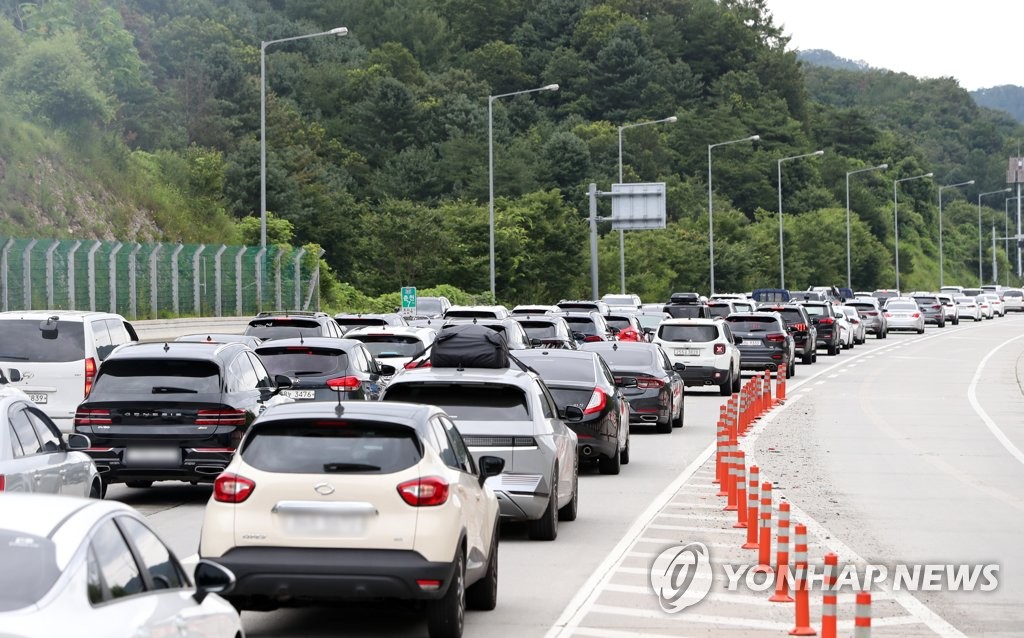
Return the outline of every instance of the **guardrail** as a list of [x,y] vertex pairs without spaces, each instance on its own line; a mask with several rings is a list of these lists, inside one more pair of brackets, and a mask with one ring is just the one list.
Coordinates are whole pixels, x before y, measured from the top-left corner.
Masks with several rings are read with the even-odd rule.
[[135,321],[131,322],[141,341],[156,341],[173,339],[182,335],[206,332],[217,333],[236,333],[241,334],[245,329],[251,317],[202,317],[198,318],[185,318]]

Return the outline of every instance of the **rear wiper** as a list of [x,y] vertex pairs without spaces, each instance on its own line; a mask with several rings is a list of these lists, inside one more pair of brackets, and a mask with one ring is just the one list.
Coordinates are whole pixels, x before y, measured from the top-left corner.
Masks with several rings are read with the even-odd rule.
[[27,361],[30,357],[10,354],[4,353],[0,353],[0,359],[8,360],[12,360]]
[[381,470],[381,467],[369,464],[353,463],[328,463],[323,466],[325,472],[331,473],[346,472],[373,471],[377,471]]
[[298,376],[321,375],[326,374],[321,371],[296,371],[291,374]]
[[152,388],[152,394],[175,393],[198,393],[198,391],[193,389],[179,387],[161,386],[156,386]]

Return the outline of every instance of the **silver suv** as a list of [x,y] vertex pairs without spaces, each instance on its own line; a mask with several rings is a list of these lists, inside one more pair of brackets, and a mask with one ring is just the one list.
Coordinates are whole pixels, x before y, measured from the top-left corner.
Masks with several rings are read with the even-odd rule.
[[[559,418],[556,403],[549,390],[536,374],[511,368],[491,369],[477,368],[469,369],[432,367],[410,369],[394,377],[380,400],[428,404],[440,407],[451,417],[478,464],[482,456],[501,457],[505,464],[502,473],[487,480],[487,485],[497,494],[502,518],[528,521],[530,538],[541,540],[554,540],[557,536],[557,521],[576,519],[578,496],[577,435]],[[570,420],[582,419],[582,410],[569,405],[565,417]]]

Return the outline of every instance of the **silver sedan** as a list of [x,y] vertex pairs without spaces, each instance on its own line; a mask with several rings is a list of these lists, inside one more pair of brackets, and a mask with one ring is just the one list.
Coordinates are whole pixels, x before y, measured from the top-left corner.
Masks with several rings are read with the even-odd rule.
[[845,306],[841,309],[852,329],[852,335],[853,343],[858,345],[866,343],[866,324],[859,315],[857,308],[849,306]]
[[924,314],[916,302],[910,301],[890,301],[885,308],[885,316],[887,320],[889,330],[913,330],[920,334],[925,332]]

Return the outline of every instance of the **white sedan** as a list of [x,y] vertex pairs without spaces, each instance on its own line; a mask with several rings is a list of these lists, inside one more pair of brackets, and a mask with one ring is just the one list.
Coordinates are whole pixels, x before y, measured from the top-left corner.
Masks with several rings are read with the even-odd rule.
[[235,638],[244,635],[237,612],[226,601],[214,594],[229,591],[235,581],[231,572],[202,560],[195,570],[195,587],[175,556],[147,525],[144,518],[129,506],[117,502],[38,494],[1,494],[0,503],[0,617],[3,636],[21,638],[85,635],[106,638],[135,638],[165,636],[191,636]]
[[960,317],[965,319],[970,318],[975,322],[982,320],[983,316],[982,312],[976,299],[971,297],[955,297],[955,301]]

